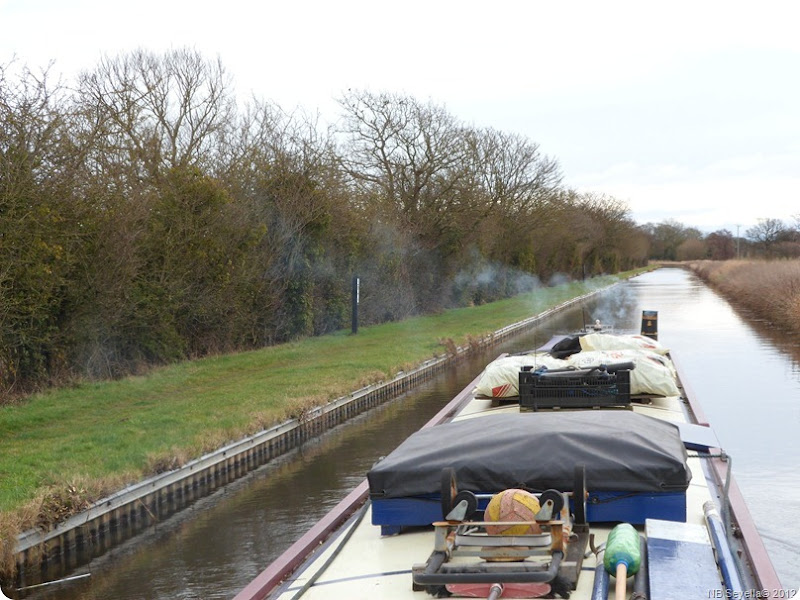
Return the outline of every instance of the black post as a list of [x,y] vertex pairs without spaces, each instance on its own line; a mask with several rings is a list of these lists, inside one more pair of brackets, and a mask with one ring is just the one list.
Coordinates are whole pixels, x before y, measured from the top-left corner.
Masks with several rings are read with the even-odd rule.
[[357,334],[358,330],[358,313],[360,278],[356,275],[354,275],[352,281],[352,323],[351,330],[353,334]]

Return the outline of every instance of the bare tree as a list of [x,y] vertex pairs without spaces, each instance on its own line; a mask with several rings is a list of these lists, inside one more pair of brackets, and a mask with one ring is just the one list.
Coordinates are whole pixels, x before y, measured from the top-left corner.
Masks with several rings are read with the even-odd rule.
[[766,256],[771,256],[773,246],[780,241],[781,237],[786,231],[786,227],[782,220],[771,218],[759,219],[756,225],[746,230],[745,234],[748,239],[762,247]]
[[711,233],[706,236],[705,241],[709,256],[713,260],[727,260],[736,257],[736,245],[734,241],[733,235],[728,229],[722,229]]
[[673,219],[668,219],[656,224],[647,224],[645,227],[648,231],[651,237],[651,248],[652,258],[668,260],[677,260],[677,250],[680,245],[688,239],[697,239],[699,232],[687,227],[683,224],[678,222]]
[[142,50],[114,58],[104,58],[94,71],[80,75],[79,88],[88,112],[93,112],[103,131],[96,147],[98,164],[102,164],[108,160],[138,167],[137,176],[153,177],[163,168],[182,167],[201,164],[214,150],[214,136],[230,119],[234,106],[233,99],[228,95],[229,79],[221,63],[207,61],[194,50],[181,49],[170,51],[161,56]]
[[467,148],[467,167],[474,184],[473,193],[477,192],[484,207],[484,213],[498,209],[510,214],[516,214],[533,210],[552,198],[559,188],[562,177],[558,163],[555,159],[542,155],[538,145],[521,136],[506,133],[491,129],[479,130],[465,130]]
[[413,98],[393,95],[350,92],[339,101],[345,112],[343,133],[346,137],[343,165],[361,195],[379,202],[398,217],[405,226],[412,227],[434,244],[440,233],[448,227],[449,211],[457,206],[457,185],[464,175],[463,162],[465,151],[461,126],[443,108],[428,104],[421,104]]

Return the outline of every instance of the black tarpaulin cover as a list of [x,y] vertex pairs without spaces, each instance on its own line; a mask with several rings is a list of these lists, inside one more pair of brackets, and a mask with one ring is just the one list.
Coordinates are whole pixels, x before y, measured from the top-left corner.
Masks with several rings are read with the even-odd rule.
[[445,424],[417,431],[367,473],[371,496],[375,498],[395,498],[439,493],[442,469],[448,467],[455,468],[458,488],[475,492],[494,493],[514,486],[539,491],[552,488],[572,492],[575,465],[585,464],[588,491],[615,491],[650,492],[686,490],[691,478],[686,452],[677,425],[628,411],[614,410],[573,412],[488,415]]

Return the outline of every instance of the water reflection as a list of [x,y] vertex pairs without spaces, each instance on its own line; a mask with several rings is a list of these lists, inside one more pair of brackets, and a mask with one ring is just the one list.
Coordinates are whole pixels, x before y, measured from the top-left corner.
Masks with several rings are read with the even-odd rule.
[[230,598],[357,484],[372,465],[430,418],[501,351],[513,352],[538,346],[555,333],[574,330],[597,318],[623,329],[638,330],[642,309],[659,310],[660,341],[675,351],[723,446],[734,458],[734,471],[785,587],[800,587],[800,522],[800,488],[793,465],[800,449],[800,414],[797,340],[779,337],[781,333],[744,323],[736,311],[690,274],[678,269],[664,269],[626,282],[516,339],[462,364],[419,389],[321,437],[286,460],[266,466],[196,504],[193,508],[77,571],[93,573],[90,579],[29,593],[28,598],[57,600]]
[[800,584],[800,485],[796,476],[796,458],[800,449],[800,379],[797,367],[800,356],[796,339],[762,322],[750,323],[743,319],[741,309],[734,309],[695,277],[681,270],[663,270],[634,279],[630,285],[639,289],[640,305],[659,308],[660,340],[674,351],[722,446],[733,456],[734,473],[781,580],[786,588],[797,589]]

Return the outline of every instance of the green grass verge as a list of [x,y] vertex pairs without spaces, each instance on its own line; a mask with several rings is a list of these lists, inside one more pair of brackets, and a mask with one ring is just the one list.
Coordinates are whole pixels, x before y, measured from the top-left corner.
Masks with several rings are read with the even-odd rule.
[[191,459],[220,446],[368,384],[382,380],[444,352],[443,340],[451,340],[458,345],[539,313],[590,290],[609,285],[629,274],[623,274],[545,288],[495,303],[363,328],[355,336],[346,331],[249,352],[207,358],[157,369],[149,374],[111,382],[82,384],[35,395],[20,404],[0,407],[0,513],[13,512],[47,499],[48,490],[85,487],[91,497]]

